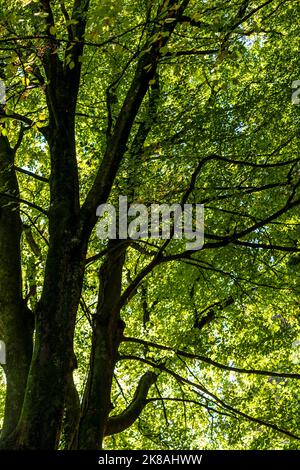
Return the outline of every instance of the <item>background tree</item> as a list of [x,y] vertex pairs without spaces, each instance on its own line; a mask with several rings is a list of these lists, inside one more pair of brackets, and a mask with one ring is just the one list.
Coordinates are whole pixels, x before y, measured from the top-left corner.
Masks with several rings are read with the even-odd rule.
[[[300,437],[297,433],[299,362],[299,108],[291,103],[291,82],[299,77],[297,13],[300,9],[296,1],[174,1],[9,0],[0,4],[0,45],[1,75],[7,86],[7,103],[1,107],[0,170],[0,331],[8,352],[2,388],[2,404],[5,390],[5,407],[0,447],[17,449],[102,448],[104,437],[106,448],[297,448]],[[97,206],[107,201],[117,204],[119,195],[127,195],[131,201],[145,203],[197,202],[205,205],[205,243],[201,252],[187,251],[183,240],[98,240],[95,231]]]

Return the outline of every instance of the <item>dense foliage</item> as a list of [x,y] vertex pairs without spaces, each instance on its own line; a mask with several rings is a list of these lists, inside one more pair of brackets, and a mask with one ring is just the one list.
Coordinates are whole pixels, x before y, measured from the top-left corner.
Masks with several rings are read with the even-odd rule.
[[[174,0],[59,0],[0,0],[0,78],[6,83],[6,104],[0,107],[0,335],[6,341],[8,352],[24,333],[24,328],[11,332],[17,300],[22,306],[15,315],[35,317],[34,356],[27,388],[12,377],[12,389],[19,386],[24,410],[15,410],[8,397],[5,412],[10,432],[3,431],[3,447],[60,448],[76,447],[70,428],[77,430],[80,448],[88,447],[89,407],[101,413],[104,424],[98,438],[109,449],[299,449],[299,332],[300,201],[299,106],[292,103],[292,82],[300,78],[299,49],[299,3],[295,0]],[[106,201],[116,204],[121,194],[138,203],[202,203],[205,207],[205,245],[200,251],[186,251],[184,240],[130,240],[111,242],[96,237],[96,207]],[[101,388],[91,392],[94,371],[104,369],[111,359],[112,384],[107,393],[112,406],[98,402],[95,394],[105,395]],[[19,363],[18,348],[8,358],[0,384],[0,417],[4,417],[7,378]],[[37,420],[56,423],[50,441],[40,442],[28,428]],[[119,338],[108,352],[109,361],[100,357],[108,334]],[[21,223],[21,267],[19,271],[15,240],[19,216]],[[118,432],[108,433],[108,413],[121,423]],[[13,287],[22,274],[22,299],[18,300]],[[113,322],[106,331],[101,322],[102,309]],[[75,389],[66,364],[72,363]],[[63,382],[64,399],[54,386]],[[39,413],[49,401],[49,413]],[[64,412],[62,430],[58,409]],[[74,357],[71,352],[74,328]],[[54,401],[58,407],[50,414]],[[9,418],[12,407],[16,416]]]

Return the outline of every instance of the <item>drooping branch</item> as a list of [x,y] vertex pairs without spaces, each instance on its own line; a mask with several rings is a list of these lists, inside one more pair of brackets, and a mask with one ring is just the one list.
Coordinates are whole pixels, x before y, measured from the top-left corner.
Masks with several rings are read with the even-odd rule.
[[146,400],[146,404],[159,401],[171,402],[187,404],[188,403],[205,408],[207,411],[215,413],[224,416],[237,418],[234,414],[220,411],[221,410],[212,407],[204,403],[202,403],[196,400],[186,398],[160,397],[154,397]]
[[[231,235],[222,236],[206,233],[205,236],[207,239],[216,240],[215,242],[208,242],[204,243],[202,250],[207,249],[223,247],[233,243],[239,244],[239,238],[242,238],[269,223],[279,218],[279,217],[300,204],[300,199],[292,200],[290,196],[285,205],[281,208],[270,215],[265,217],[263,220],[257,221],[247,228]],[[155,267],[162,263],[182,259],[189,259],[195,252],[193,250],[175,254],[162,256],[164,251],[170,242],[171,238],[165,241],[157,253],[149,264],[141,270],[141,271],[123,293],[119,303],[123,307],[134,294],[142,281]],[[194,190],[196,182],[205,164],[211,161],[216,160],[226,161],[226,163],[245,164],[240,160],[234,160],[223,157],[219,155],[212,154],[203,158],[198,164],[191,176],[190,183],[182,198],[182,204],[186,203]],[[272,248],[282,251],[298,252],[300,250],[296,247],[275,246],[264,244],[263,247],[260,243],[257,248],[273,249]],[[300,159],[294,159],[288,162],[270,163],[266,164],[269,168],[285,166],[287,164],[296,164]],[[264,164],[257,164],[249,162],[245,162],[246,165],[262,168]]]
[[207,389],[201,385],[197,383],[183,377],[163,364],[153,362],[148,359],[137,356],[131,355],[122,355],[118,358],[121,360],[135,360],[151,366],[161,371],[166,373],[172,377],[180,383],[185,384],[191,387],[194,391],[199,390],[203,395],[203,393],[209,397],[218,405],[229,411],[234,413],[239,416],[252,422],[266,427],[283,434],[296,440],[300,440],[300,437],[287,430],[281,428],[277,425],[249,415],[239,410],[228,404],[223,400],[218,397]]
[[121,432],[128,428],[137,420],[147,403],[148,402],[147,397],[150,388],[156,381],[158,377],[154,372],[148,371],[141,378],[139,382],[135,393],[133,398],[131,402],[128,406],[121,414],[113,416],[109,418],[105,432],[106,437],[107,436]]
[[122,342],[127,342],[139,344],[149,347],[155,348],[161,350],[174,352],[174,354],[191,359],[199,360],[200,361],[223,370],[239,373],[258,375],[266,376],[271,377],[283,377],[293,379],[300,379],[300,374],[294,373],[276,372],[257,369],[251,369],[239,368],[231,366],[226,365],[213,360],[205,356],[195,354],[180,350],[175,349],[171,347],[140,339],[129,337],[124,337]]
[[[290,196],[285,205],[265,218],[238,232],[234,232],[233,234],[223,236],[205,232],[206,239],[217,240],[214,242],[205,242],[201,250],[224,247],[233,244],[242,244],[254,248],[274,249],[280,251],[297,252],[300,250],[296,247],[287,247],[285,246],[255,243],[250,245],[246,242],[244,243],[240,243],[239,239],[244,237],[271,223],[294,208],[300,205],[300,198],[292,200]],[[173,261],[177,259],[182,259],[191,257],[196,252],[192,250],[186,250],[186,251],[172,255],[168,255],[163,258],[162,262]]]

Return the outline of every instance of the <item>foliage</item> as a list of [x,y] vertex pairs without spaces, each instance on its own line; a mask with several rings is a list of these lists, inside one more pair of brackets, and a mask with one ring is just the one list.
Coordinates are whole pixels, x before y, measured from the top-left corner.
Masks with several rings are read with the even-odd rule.
[[[128,243],[122,277],[122,319],[126,325],[115,369],[111,397],[114,415],[121,413],[133,398],[140,377],[149,369],[158,373],[158,381],[150,387],[145,408],[135,423],[126,430],[105,439],[105,447],[111,449],[297,449],[299,440],[295,438],[299,424],[299,274],[299,177],[299,106],[291,104],[291,83],[300,77],[297,15],[300,5],[295,1],[190,1],[176,21],[176,27],[167,43],[160,47],[157,71],[149,81],[146,93],[133,124],[108,200],[116,204],[119,195],[129,194],[135,202],[150,203],[197,202],[205,205],[205,245],[199,252],[186,252],[183,241],[141,240]],[[49,123],[48,85],[43,59],[51,37],[52,50],[70,71],[78,69],[71,46],[82,40],[73,35],[78,21],[71,13],[74,1],[10,0],[0,4],[0,49],[1,77],[7,85],[7,102],[1,113],[1,132],[17,150],[15,163],[20,189],[20,207],[23,226],[22,241],[23,297],[34,312],[42,295],[50,235],[47,214],[51,208],[49,184],[51,166],[47,127]],[[85,201],[115,131],[139,63],[152,46],[163,39],[155,29],[158,7],[163,2],[166,6],[159,22],[171,25],[168,2],[93,0],[90,5],[82,55],[78,59],[82,69],[76,109],[76,156],[79,173],[80,202]],[[94,229],[89,240],[82,293],[77,315],[74,346],[79,367],[74,372],[76,385],[81,399],[86,385],[99,286],[99,270],[107,253],[107,241],[98,240]],[[55,23],[47,30],[42,4],[50,4]],[[4,385],[1,381],[0,410],[3,415]],[[173,13],[183,2],[173,3]],[[256,371],[270,371],[270,376],[260,374]],[[6,287],[1,277],[1,290]]]

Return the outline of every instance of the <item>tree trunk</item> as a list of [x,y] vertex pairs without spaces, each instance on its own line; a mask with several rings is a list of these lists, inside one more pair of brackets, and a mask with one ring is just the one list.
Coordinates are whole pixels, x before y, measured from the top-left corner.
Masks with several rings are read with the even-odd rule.
[[3,367],[6,375],[7,388],[4,423],[0,439],[5,439],[15,428],[18,422],[23,402],[32,351],[33,316],[23,301],[22,294],[21,258],[20,251],[21,223],[19,212],[19,205],[18,200],[19,192],[17,180],[14,169],[14,152],[5,136],[0,136],[0,265],[0,337],[4,340],[6,347],[6,363]]
[[68,114],[68,100],[61,96],[61,107],[56,112],[55,123],[50,121],[48,136],[51,158],[51,178],[50,182],[51,200],[49,215],[49,230],[50,240],[45,272],[43,291],[36,310],[36,325],[34,351],[22,413],[13,446],[28,449],[56,449],[59,442],[64,407],[66,387],[74,366],[73,340],[76,316],[81,293],[85,262],[85,249],[79,239],[79,214],[78,181],[75,150],[74,113]]
[[[24,401],[23,395],[31,353],[30,344],[22,332],[25,312],[21,297],[21,274],[19,250],[20,228],[15,231],[15,266],[10,275],[14,281],[14,292],[10,297],[8,310],[15,328],[19,330],[14,338],[14,348],[19,347],[12,355],[10,361],[17,361],[19,356],[28,350],[22,383],[23,392],[19,394],[17,407],[11,430],[18,421],[16,429],[6,442],[6,448],[31,449],[56,449],[59,443],[65,399],[74,365],[73,341],[76,315],[81,294],[88,240],[96,221],[96,208],[108,198],[121,161],[124,155],[135,118],[151,82],[155,76],[161,49],[166,45],[179,17],[189,2],[184,0],[178,6],[175,0],[164,2],[158,12],[158,18],[168,6],[171,16],[171,21],[156,24],[149,33],[147,49],[138,61],[136,72],[115,124],[111,130],[107,148],[95,180],[80,211],[75,139],[75,114],[80,78],[85,29],[89,4],[89,0],[75,0],[71,17],[73,23],[69,31],[69,41],[62,57],[53,29],[55,21],[50,2],[41,2],[38,7],[42,9],[45,23],[45,46],[39,51],[46,76],[45,88],[50,124],[43,130],[49,145],[51,161],[49,228],[49,244],[42,295],[35,312],[35,341]],[[101,448],[109,414],[111,409],[110,396],[114,369],[119,345],[123,331],[123,325],[120,319],[120,303],[122,272],[126,248],[124,242],[110,241],[109,246],[110,250],[100,272],[100,287],[97,311],[95,315],[89,377],[84,399],[78,433],[78,447],[84,449]],[[5,318],[5,328],[9,329],[10,321]],[[20,420],[17,416],[23,403]],[[16,347],[20,340],[26,343]],[[14,321],[15,317],[22,320]]]

